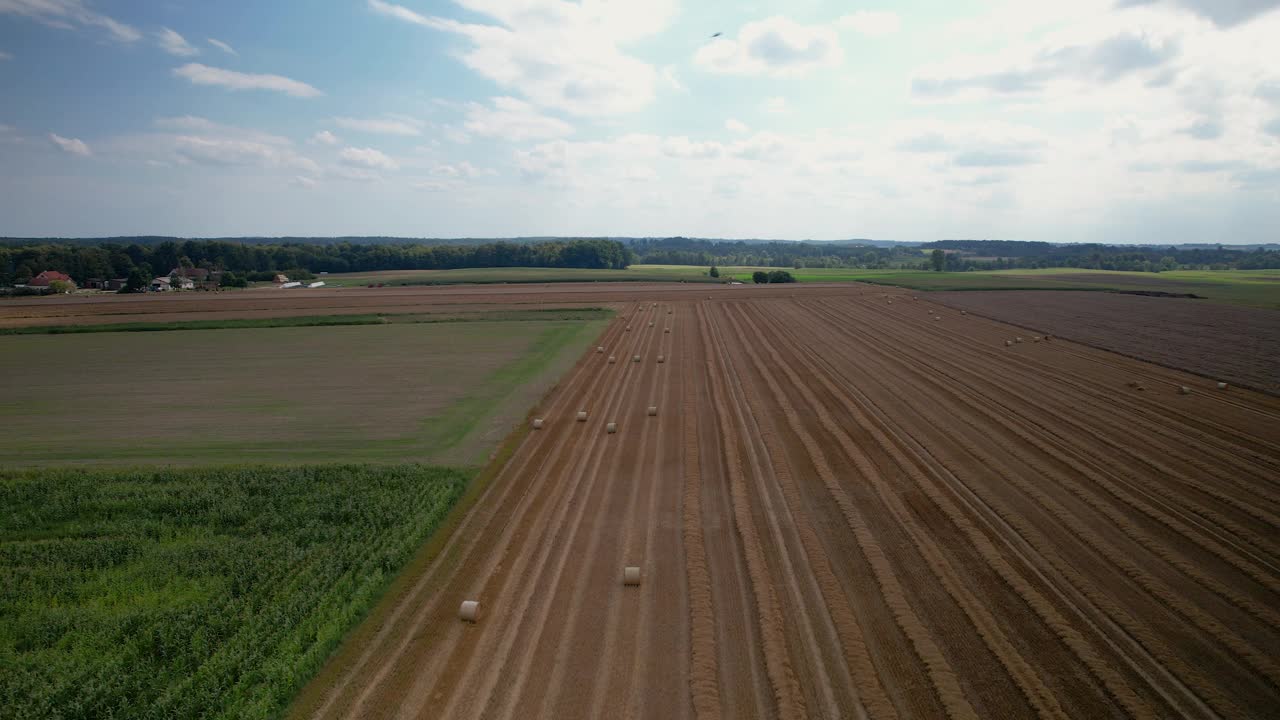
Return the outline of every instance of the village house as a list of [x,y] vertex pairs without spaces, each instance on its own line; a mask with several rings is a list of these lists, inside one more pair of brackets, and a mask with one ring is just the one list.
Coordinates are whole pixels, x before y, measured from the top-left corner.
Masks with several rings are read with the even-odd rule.
[[169,277],[161,276],[153,279],[150,285],[150,290],[154,292],[164,292],[174,290],[187,290],[194,289],[195,285],[191,279],[183,277]]
[[62,281],[71,284],[73,288],[75,284],[71,277],[59,271],[47,270],[41,272],[27,283],[27,287],[48,287],[53,281]]

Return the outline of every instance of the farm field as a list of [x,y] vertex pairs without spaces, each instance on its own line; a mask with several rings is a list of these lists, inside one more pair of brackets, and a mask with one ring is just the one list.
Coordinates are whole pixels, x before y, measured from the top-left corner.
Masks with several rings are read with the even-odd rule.
[[322,466],[267,468],[0,471],[0,652],[0,700],[5,718],[210,717],[262,718],[278,715],[294,695],[440,522],[467,485],[467,472],[413,465]]
[[1016,292],[1001,293],[954,292],[933,294],[929,298],[950,306],[1152,362],[1280,395],[1280,311],[1231,306],[1179,298],[1146,297],[1106,293]]
[[[605,353],[588,353],[534,413],[546,423],[527,437],[431,563],[403,584],[297,699],[294,717],[643,717],[1262,718],[1280,704],[1280,399],[1239,389],[1220,391],[1201,378],[1066,341],[1032,342],[1027,332],[889,289],[851,288],[684,297],[630,304],[600,340]],[[457,619],[464,599],[480,601],[478,623]],[[622,584],[624,565],[642,569],[638,587]]]
[[0,407],[0,459],[4,465],[123,464],[151,463],[190,465],[241,462],[423,462],[461,466],[482,465],[487,455],[606,325],[602,319],[561,319],[549,313],[547,319],[405,324],[0,336],[0,376],[5,378],[5,401]]
[[676,266],[635,265],[623,270],[593,269],[513,267],[501,268],[467,268],[444,270],[396,270],[330,274],[321,278],[328,284],[338,287],[346,287],[380,283],[395,285],[419,285],[477,283],[482,284],[572,282],[654,282],[688,280],[713,280],[705,276],[706,268],[692,268]]

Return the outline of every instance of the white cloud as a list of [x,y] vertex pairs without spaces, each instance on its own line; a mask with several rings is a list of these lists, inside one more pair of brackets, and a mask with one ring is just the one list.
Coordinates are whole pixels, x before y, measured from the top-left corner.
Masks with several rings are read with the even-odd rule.
[[786,98],[779,96],[775,96],[766,99],[762,104],[762,108],[765,112],[773,114],[783,114],[789,112],[789,107]]
[[816,69],[837,66],[844,57],[836,32],[829,27],[820,25],[806,26],[784,17],[775,16],[764,20],[748,23],[742,27],[736,39],[719,38],[703,46],[694,56],[695,63],[711,72],[735,74],[784,76],[803,75]]
[[27,17],[50,26],[65,29],[72,29],[78,26],[103,28],[115,40],[123,42],[133,42],[142,38],[142,33],[132,26],[117,21],[107,16],[88,9],[81,0],[0,0],[0,14],[13,14]]
[[182,35],[171,29],[167,28],[162,28],[156,32],[157,43],[164,51],[172,55],[186,57],[198,55],[200,51],[194,47],[190,45]]
[[212,46],[226,53],[234,56],[238,56],[238,52],[228,44],[220,40],[213,38],[206,38],[207,42]]
[[329,131],[325,130],[316,132],[309,141],[313,144],[329,145],[330,146],[338,144],[340,141],[338,137]]
[[736,119],[730,118],[725,121],[725,128],[731,132],[742,134],[747,134],[750,130],[748,126],[742,122]]
[[371,10],[404,22],[465,37],[471,46],[460,54],[461,61],[469,68],[502,87],[521,94],[534,104],[584,116],[606,116],[634,112],[652,102],[659,73],[649,64],[623,51],[622,47],[658,33],[667,26],[675,13],[676,0],[655,0],[645,3],[605,2],[570,3],[559,0],[524,0],[515,4],[498,0],[457,0],[464,9],[493,19],[497,24],[466,23],[417,13],[403,6],[378,0],[367,0]]
[[1280,6],[1280,0],[1120,0],[1119,6],[1164,5],[1184,9],[1196,15],[1207,18],[1218,26],[1233,26],[1247,22]]
[[662,78],[672,90],[687,93],[688,89],[680,80],[677,75],[675,66],[667,65],[662,68],[661,73]]
[[194,84],[224,87],[231,90],[265,90],[281,92],[294,97],[308,98],[323,95],[320,91],[308,84],[278,75],[244,73],[211,67],[196,63],[191,63],[173,70],[174,75],[188,79]]
[[350,130],[367,133],[406,136],[416,136],[421,134],[419,123],[409,118],[395,118],[367,119],[344,117],[337,117],[332,120],[339,127]]
[[380,151],[372,148],[366,148],[346,147],[339,154],[339,158],[344,164],[354,167],[387,170],[397,170],[399,166],[397,162]]
[[88,145],[81,140],[76,138],[66,138],[50,132],[49,136],[52,142],[63,151],[73,155],[88,156],[92,154]]
[[442,164],[438,165],[432,169],[432,174],[441,177],[463,179],[471,179],[486,174],[490,174],[492,171],[485,171],[475,167],[470,162],[462,161],[454,164]]
[[373,170],[361,168],[337,166],[331,169],[330,174],[341,179],[357,182],[371,183],[383,181],[383,177]]
[[465,129],[470,133],[479,136],[501,138],[516,142],[533,139],[544,139],[567,136],[573,132],[572,126],[562,120],[542,114],[533,105],[511,97],[496,97],[491,100],[492,107],[470,102],[466,107]]
[[290,185],[305,189],[310,189],[317,186],[317,181],[313,178],[305,176],[297,175],[290,180]]
[[895,33],[900,29],[901,23],[899,16],[895,13],[883,11],[859,11],[854,13],[840,17],[837,21],[837,25],[843,29],[849,29],[864,35],[873,37],[889,35]]

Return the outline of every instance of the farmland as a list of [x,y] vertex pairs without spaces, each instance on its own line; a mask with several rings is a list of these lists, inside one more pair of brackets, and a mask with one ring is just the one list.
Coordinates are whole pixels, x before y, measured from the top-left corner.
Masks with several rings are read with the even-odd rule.
[[[603,353],[588,353],[534,413],[545,425],[531,431],[430,564],[415,573],[297,699],[296,717],[954,717],[1264,717],[1280,703],[1280,572],[1280,486],[1280,400],[1057,339],[1033,343],[1029,333],[885,288],[675,296],[628,307],[602,338]],[[463,599],[480,601],[478,623],[457,620]],[[641,567],[640,586],[622,585],[622,567]]]
[[333,466],[282,469],[236,468],[189,470],[88,470],[0,472],[0,577],[0,701],[6,718],[201,717],[265,717],[278,713],[436,526],[466,486],[467,473],[412,465],[384,466]]
[[155,462],[187,465],[230,462],[413,461],[466,466],[482,464],[487,454],[603,327],[601,319],[572,320],[548,313],[545,320],[197,330],[0,337],[0,373],[9,385],[1,412],[0,456],[6,465]]

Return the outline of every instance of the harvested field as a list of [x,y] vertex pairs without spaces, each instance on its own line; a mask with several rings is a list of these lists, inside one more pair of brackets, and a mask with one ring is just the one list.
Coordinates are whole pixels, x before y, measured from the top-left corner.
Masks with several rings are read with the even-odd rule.
[[[656,307],[629,304],[599,342],[612,355],[640,354],[646,362],[608,364],[604,354],[589,351],[534,413],[545,425],[528,436],[431,563],[389,598],[298,700],[297,717],[1005,718],[1239,718],[1272,716],[1280,699],[1280,399],[1241,390],[1220,393],[1202,379],[1061,340],[1004,346],[1004,339],[1026,332],[924,301],[887,303],[884,292],[714,294],[699,288]],[[462,600],[480,601],[477,624],[457,619]],[[641,568],[639,586],[623,584],[626,566]],[[643,321],[670,318],[670,335]]]
[[1211,303],[1195,300],[1095,293],[1037,291],[988,293],[951,292],[931,294],[931,299],[989,317],[1174,368],[1280,395],[1280,311]]
[[[794,292],[794,286],[751,287],[720,284],[687,285],[680,283],[579,283],[573,284],[358,288],[325,288],[310,290],[261,289],[216,293],[157,293],[141,295],[112,295],[11,298],[0,300],[0,327],[210,320],[282,317],[385,314],[482,312],[530,309],[597,307],[625,303],[638,296],[653,301],[694,297],[701,293],[725,298],[731,295]],[[807,292],[848,293],[848,284],[806,285]]]

